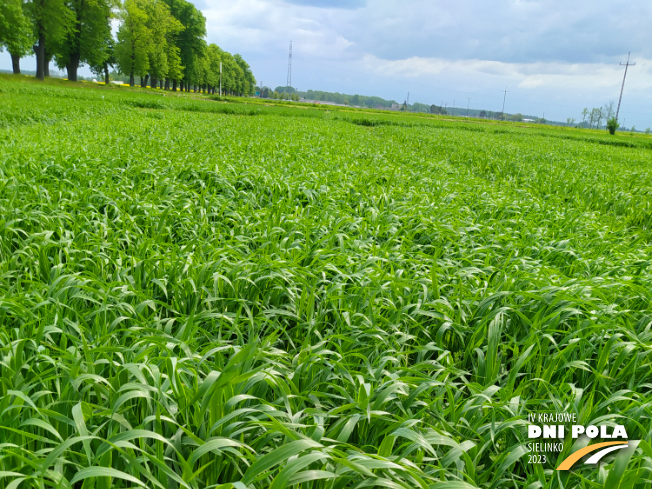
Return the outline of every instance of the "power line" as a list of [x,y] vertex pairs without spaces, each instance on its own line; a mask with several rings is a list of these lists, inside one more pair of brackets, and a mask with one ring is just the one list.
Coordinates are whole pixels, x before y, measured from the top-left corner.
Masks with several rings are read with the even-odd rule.
[[[335,72],[356,74],[372,79],[385,82],[386,81],[396,82],[402,84],[404,80],[385,75],[344,68],[340,66],[332,66],[330,69]],[[544,101],[536,98],[523,98],[517,97],[517,99],[509,99],[516,102],[523,102],[542,106],[553,107],[568,110],[575,110],[580,111],[583,107],[579,105],[560,103],[553,103],[547,100]],[[458,89],[448,86],[442,86],[411,80],[410,83],[416,85],[426,87],[430,89],[446,90],[455,93],[459,93]],[[318,62],[307,59],[302,59],[302,64],[311,65],[319,67],[330,64],[329,62],[322,60]],[[498,99],[499,96],[493,95],[489,92],[477,90],[474,93],[484,99]],[[647,117],[652,116],[652,112],[644,112],[627,110],[629,113]],[[502,112],[504,113],[506,94],[510,92],[505,88],[504,93],[503,108]],[[454,115],[456,110],[455,99],[454,102],[451,115]],[[557,89],[546,91],[540,93],[548,93],[557,91]],[[629,67],[635,64],[630,62]]]
[[629,66],[634,66],[637,64],[635,63],[630,63],[629,61],[631,52],[628,53],[628,58],[626,64],[620,63],[621,67],[623,65],[625,66],[625,70],[622,84],[621,89],[618,105],[616,116],[616,120],[618,120],[618,116],[621,103],[625,80],[627,72]]

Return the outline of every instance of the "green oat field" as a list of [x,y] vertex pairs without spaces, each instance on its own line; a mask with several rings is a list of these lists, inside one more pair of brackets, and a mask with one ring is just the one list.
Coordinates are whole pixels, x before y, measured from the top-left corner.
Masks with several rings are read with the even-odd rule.
[[[601,132],[280,104],[240,99],[224,102],[207,96],[57,82],[38,84],[25,78],[0,77],[0,488],[325,488],[528,488],[650,488],[652,481],[652,138]],[[563,453],[547,453],[548,463],[528,463],[527,414],[574,412],[581,424],[622,424],[638,445],[600,463],[562,472],[554,468],[582,442],[568,439]]]

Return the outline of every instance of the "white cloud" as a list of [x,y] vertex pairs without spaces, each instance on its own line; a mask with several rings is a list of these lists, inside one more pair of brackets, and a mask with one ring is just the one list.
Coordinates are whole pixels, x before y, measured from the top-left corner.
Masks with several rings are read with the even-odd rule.
[[[493,84],[497,81],[506,82],[524,89],[544,87],[549,88],[562,87],[566,89],[587,87],[612,89],[620,86],[623,70],[621,66],[615,64],[595,63],[569,63],[549,62],[511,63],[478,59],[460,60],[449,60],[441,58],[431,58],[413,57],[397,60],[384,60],[371,55],[364,55],[362,64],[376,75],[407,78],[416,78],[435,75],[454,75],[476,80],[478,85]],[[638,62],[636,67],[639,71],[635,80],[629,79],[628,90],[652,90],[652,76],[651,78],[652,60],[643,59]]]

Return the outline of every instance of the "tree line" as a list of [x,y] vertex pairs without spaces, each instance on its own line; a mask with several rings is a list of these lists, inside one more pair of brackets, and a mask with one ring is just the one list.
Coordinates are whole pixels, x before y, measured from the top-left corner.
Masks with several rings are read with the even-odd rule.
[[[129,78],[130,85],[134,86],[139,76],[141,85],[169,89],[193,90],[215,93],[220,86],[220,63],[222,67],[222,87],[225,94],[248,95],[253,93],[255,79],[248,64],[239,54],[233,55],[206,41],[206,18],[193,4],[186,0],[0,0],[0,50],[5,47],[11,56],[13,72],[20,75],[20,59],[33,52],[36,57],[36,77],[42,81],[49,73],[49,65],[53,60],[58,67],[66,70],[69,81],[77,81],[79,66],[87,65],[97,76],[103,76],[108,85],[110,68],[115,68]],[[117,38],[113,37],[111,25],[114,19],[118,20]]]
[[[338,92],[333,93],[329,92],[313,90],[309,90],[304,92],[300,91],[296,92],[299,96],[306,99],[320,101],[326,101],[340,104],[374,108],[375,107],[391,107],[392,105],[398,103],[394,100],[386,100],[380,97],[374,96],[368,96],[356,94],[354,95],[342,94]],[[282,93],[286,87],[277,87],[275,91]]]
[[[584,108],[581,113],[582,117],[582,121],[579,125],[584,127],[597,128],[601,127],[601,121],[608,121],[615,116],[615,101],[610,101],[603,106],[605,107],[592,108],[590,111],[588,108]],[[569,120],[575,121],[575,119],[569,119]]]

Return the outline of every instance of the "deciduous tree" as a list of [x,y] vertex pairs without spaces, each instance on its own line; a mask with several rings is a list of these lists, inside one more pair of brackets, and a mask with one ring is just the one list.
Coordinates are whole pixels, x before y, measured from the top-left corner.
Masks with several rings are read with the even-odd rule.
[[612,100],[607,103],[606,103],[602,109],[603,116],[605,120],[608,120],[615,116],[615,102]]
[[185,0],[164,0],[170,9],[170,13],[181,23],[183,29],[176,38],[175,43],[180,60],[179,65],[181,73],[179,80],[183,79],[186,86],[198,83],[198,79],[201,75],[201,68],[199,65],[199,59],[205,55],[206,43],[204,39],[206,35],[206,20],[202,13],[191,3]]
[[96,66],[102,64],[109,55],[106,50],[111,33],[110,21],[112,17],[112,10],[116,5],[115,0],[66,0],[65,5],[70,12],[70,16],[73,20],[72,28],[68,29],[65,34],[54,45],[55,61],[58,67],[66,68],[69,80],[76,81],[79,66],[85,63]]
[[170,58],[178,58],[172,60],[174,66],[179,66],[178,55],[178,49],[171,49],[169,44],[183,29],[181,23],[170,13],[169,6],[161,0],[143,0],[144,9],[147,15],[147,26],[150,33],[150,37],[148,45],[149,74],[151,78],[151,87],[157,87],[159,80],[167,79],[170,69]]
[[148,21],[146,6],[142,0],[125,0],[120,15],[122,22],[118,32],[118,42],[115,49],[116,59],[121,72],[129,75],[130,86],[134,86],[136,75],[144,77],[149,69],[149,41],[151,37]]
[[115,55],[115,42],[112,36],[109,36],[105,41],[104,52],[106,53],[106,57],[101,62],[95,61],[89,64],[91,71],[99,77],[104,77],[106,85],[108,85],[110,81],[109,69],[114,67],[117,63]]
[[28,54],[33,42],[33,34],[28,14],[26,11],[27,5],[20,0],[2,0],[0,3],[0,52],[5,46],[11,55],[13,72],[15,74],[20,74],[20,58]]
[[244,60],[240,54],[236,54],[233,58],[236,63],[240,68],[242,72],[242,89],[241,94],[246,96],[253,93],[253,88],[256,82],[255,78],[248,63]]
[[36,42],[33,47],[37,62],[36,77],[42,81],[46,75],[46,64],[48,52],[51,54],[56,46],[62,41],[74,27],[75,19],[72,11],[66,7],[64,0],[32,0],[27,6],[27,8],[33,29],[33,37]]

